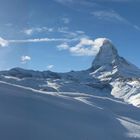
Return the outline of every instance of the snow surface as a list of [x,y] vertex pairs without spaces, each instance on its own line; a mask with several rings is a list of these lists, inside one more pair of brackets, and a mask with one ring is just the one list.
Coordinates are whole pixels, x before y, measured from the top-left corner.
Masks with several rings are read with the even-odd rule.
[[4,82],[0,82],[0,138],[3,140],[41,140],[91,140],[95,139],[100,140],[136,140],[140,139],[140,109],[116,99],[110,97],[106,97],[91,95],[83,93],[61,92],[58,95],[58,92],[48,92],[40,91],[33,89],[15,85]]

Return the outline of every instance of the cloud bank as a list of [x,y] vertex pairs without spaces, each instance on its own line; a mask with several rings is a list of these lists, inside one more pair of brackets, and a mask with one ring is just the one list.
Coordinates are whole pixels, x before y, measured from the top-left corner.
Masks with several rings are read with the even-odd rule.
[[95,56],[99,51],[101,46],[105,43],[112,42],[108,39],[104,38],[99,38],[94,40],[86,38],[82,38],[79,43],[74,46],[71,47],[71,46],[66,43],[61,44],[57,46],[58,49],[62,51],[63,50],[68,50],[72,55],[79,56]]

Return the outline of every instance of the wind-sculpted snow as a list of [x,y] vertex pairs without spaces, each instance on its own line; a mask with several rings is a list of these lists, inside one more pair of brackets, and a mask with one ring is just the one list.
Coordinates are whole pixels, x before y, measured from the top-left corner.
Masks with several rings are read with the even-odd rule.
[[136,140],[140,139],[140,110],[137,108],[127,104],[120,100],[110,97],[105,97],[93,95],[83,93],[65,92],[48,92],[40,91],[12,84],[1,82],[0,86],[0,138],[3,140],[66,140],[91,140],[95,139],[100,140]]
[[112,96],[112,95],[117,98],[123,99],[126,102],[134,105],[135,106],[140,107],[140,69],[126,60],[122,57],[120,57],[117,50],[113,44],[109,39],[104,38],[100,38],[95,41],[95,45],[99,48],[99,51],[94,60],[91,67],[87,70],[79,71],[73,71],[65,73],[57,73],[49,71],[42,71],[44,72],[30,70],[26,70],[19,68],[15,68],[8,71],[4,71],[0,72],[0,80],[3,81],[10,83],[43,91],[50,92],[76,92],[90,94],[92,95],[93,93],[99,96]]

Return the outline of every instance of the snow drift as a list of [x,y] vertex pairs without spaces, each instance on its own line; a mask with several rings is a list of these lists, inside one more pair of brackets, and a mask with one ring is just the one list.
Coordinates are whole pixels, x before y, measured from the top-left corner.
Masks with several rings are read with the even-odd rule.
[[49,92],[38,91],[33,89],[6,83],[2,82],[0,84],[0,138],[3,140],[41,140],[91,140],[95,139],[102,140],[136,140],[140,139],[140,111],[139,109],[121,101],[114,99],[110,97],[103,97],[81,93],[77,93],[69,92],[65,93]]

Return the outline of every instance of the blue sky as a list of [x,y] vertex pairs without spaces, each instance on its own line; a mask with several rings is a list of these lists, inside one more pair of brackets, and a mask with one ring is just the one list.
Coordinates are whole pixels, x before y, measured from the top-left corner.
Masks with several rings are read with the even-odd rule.
[[15,67],[20,67],[28,69],[43,70],[50,70],[54,71],[63,72],[73,70],[78,70],[85,69],[89,68],[94,58],[96,51],[93,47],[93,43],[96,38],[105,37],[110,39],[115,45],[118,50],[120,55],[124,57],[131,62],[140,67],[140,20],[139,16],[140,10],[140,0],[11,0],[0,0],[0,70],[9,69]]

